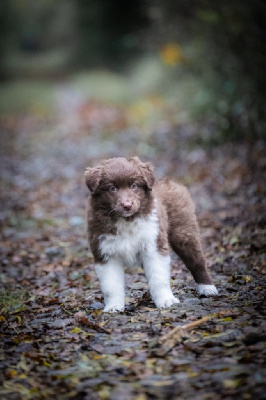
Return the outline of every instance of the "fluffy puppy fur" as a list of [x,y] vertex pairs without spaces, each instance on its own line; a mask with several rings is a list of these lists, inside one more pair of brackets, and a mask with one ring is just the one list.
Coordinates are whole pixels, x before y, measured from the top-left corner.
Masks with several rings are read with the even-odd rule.
[[94,257],[96,270],[104,297],[104,311],[111,312],[123,310],[125,301],[124,288],[124,266],[142,265],[147,278],[151,296],[158,308],[168,307],[180,301],[173,295],[170,285],[170,247],[182,259],[192,275],[197,285],[198,293],[204,295],[217,295],[217,290],[210,276],[207,271],[201,245],[199,231],[193,203],[189,194],[185,187],[167,179],[155,181],[153,166],[149,163],[143,163],[136,157],[127,159],[120,157],[102,161],[99,166],[92,168],[87,168],[85,174],[86,183],[91,193],[88,203],[87,214],[87,225],[89,244]]

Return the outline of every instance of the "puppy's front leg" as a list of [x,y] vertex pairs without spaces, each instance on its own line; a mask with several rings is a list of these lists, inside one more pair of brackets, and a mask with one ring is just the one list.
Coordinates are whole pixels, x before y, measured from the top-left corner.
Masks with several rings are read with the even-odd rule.
[[118,259],[111,258],[104,264],[96,264],[95,269],[100,282],[101,287],[104,297],[104,302],[105,306],[103,312],[111,312],[122,311],[124,308],[125,299],[124,284],[124,271],[122,263]]
[[158,253],[154,255],[147,254],[143,261],[143,265],[146,276],[148,280],[148,283],[151,296],[157,307],[160,308],[170,307],[173,303],[179,303],[179,301],[173,294],[170,285],[170,256],[164,256]]

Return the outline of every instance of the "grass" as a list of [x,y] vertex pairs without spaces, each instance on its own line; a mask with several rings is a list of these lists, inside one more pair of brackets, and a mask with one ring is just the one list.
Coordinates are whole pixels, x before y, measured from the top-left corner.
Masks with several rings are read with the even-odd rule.
[[56,95],[55,85],[53,83],[44,81],[18,80],[2,83],[0,89],[0,112],[2,115],[22,112],[26,111],[45,112],[50,110],[55,105]]
[[26,290],[18,289],[10,291],[3,289],[1,290],[0,291],[0,312],[4,313],[7,312],[13,313],[21,311],[24,309],[24,302],[29,298],[29,294]]
[[122,104],[128,101],[131,96],[129,92],[129,85],[128,80],[124,76],[108,71],[103,70],[99,71],[84,71],[76,74],[72,77],[70,81],[71,87],[80,93],[86,98],[105,102],[109,102],[118,104]]

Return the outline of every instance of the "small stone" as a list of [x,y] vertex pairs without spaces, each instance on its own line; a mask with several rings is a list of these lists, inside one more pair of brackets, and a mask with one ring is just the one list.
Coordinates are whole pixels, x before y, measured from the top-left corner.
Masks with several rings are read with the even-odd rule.
[[58,256],[60,253],[60,248],[56,247],[49,247],[45,249],[45,254],[52,258],[53,257]]
[[209,297],[201,297],[201,299],[199,300],[201,303],[208,304],[212,302],[213,302],[213,298]]
[[103,304],[99,302],[95,301],[90,305],[90,308],[95,310],[99,310],[103,308]]
[[195,297],[196,298],[192,297],[194,298],[188,298],[184,300],[184,303],[187,304],[199,304],[201,303],[200,299],[199,299]]
[[69,223],[71,226],[75,226],[82,225],[84,223],[84,219],[80,216],[74,216],[70,218],[69,219]]

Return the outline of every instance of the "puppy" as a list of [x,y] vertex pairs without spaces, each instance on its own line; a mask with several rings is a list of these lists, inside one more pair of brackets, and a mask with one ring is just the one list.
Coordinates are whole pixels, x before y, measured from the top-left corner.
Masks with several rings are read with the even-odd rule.
[[170,285],[170,247],[181,258],[191,273],[197,285],[199,295],[214,295],[218,293],[210,276],[207,271],[200,241],[199,231],[193,203],[189,194],[185,187],[170,180],[161,180],[155,181],[153,166],[149,163],[143,163],[136,157],[127,159],[120,157],[103,161],[96,168],[87,168],[85,174],[86,183],[91,193],[88,203],[87,214],[87,225],[89,244],[95,260],[96,271],[104,297],[104,311],[109,312],[123,311],[125,302],[124,285],[124,265],[132,266],[136,264],[143,266],[148,282],[151,297],[158,308],[168,307],[180,301],[173,295]]

